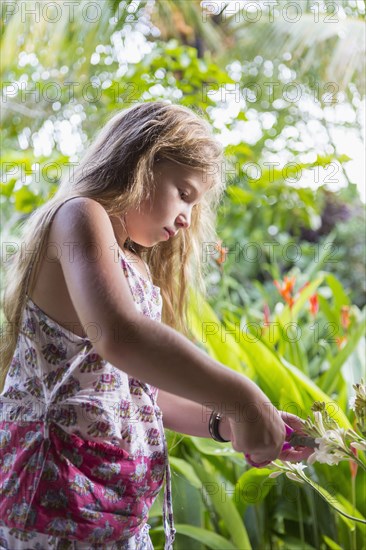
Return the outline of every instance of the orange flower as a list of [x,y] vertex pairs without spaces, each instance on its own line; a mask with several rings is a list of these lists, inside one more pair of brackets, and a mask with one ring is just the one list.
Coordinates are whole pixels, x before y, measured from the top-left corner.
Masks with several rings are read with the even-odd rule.
[[293,276],[294,277],[289,277],[285,276],[283,281],[281,285],[280,281],[274,280],[274,283],[280,294],[291,308],[294,305],[295,301],[291,294],[292,294],[296,280],[297,279]]
[[216,244],[215,248],[217,249],[219,253],[219,257],[217,258],[215,258],[215,260],[218,265],[222,265],[225,262],[226,258],[226,254],[228,253],[229,249],[226,247],[222,247],[222,242],[221,240]]
[[270,325],[270,310],[268,304],[264,304],[264,325],[265,327]]
[[310,306],[310,310],[311,314],[315,316],[318,313],[319,309],[319,304],[317,292],[309,297]]
[[345,336],[341,336],[336,338],[336,343],[339,350],[343,349],[347,342],[347,337]]
[[344,330],[347,330],[350,324],[350,306],[342,306],[341,311],[341,323]]

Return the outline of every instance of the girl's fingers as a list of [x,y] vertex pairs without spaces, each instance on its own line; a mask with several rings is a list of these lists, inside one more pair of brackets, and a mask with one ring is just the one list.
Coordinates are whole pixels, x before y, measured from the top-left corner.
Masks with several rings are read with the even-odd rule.
[[303,434],[303,433],[302,429],[304,425],[304,421],[295,415],[283,411],[279,411],[281,416],[282,420],[297,432]]
[[281,418],[287,423],[291,424],[295,423],[303,426],[304,422],[302,419],[295,415],[291,413],[283,411],[280,411]]
[[280,460],[292,462],[300,462],[307,459],[314,451],[314,449],[306,447],[295,447],[295,448],[282,451],[278,457]]

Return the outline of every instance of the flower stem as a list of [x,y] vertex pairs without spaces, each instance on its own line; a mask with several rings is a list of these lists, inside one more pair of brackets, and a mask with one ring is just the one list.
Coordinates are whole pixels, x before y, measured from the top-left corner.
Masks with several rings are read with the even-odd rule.
[[[355,513],[356,507],[356,499],[355,482],[356,476],[352,476],[351,479],[351,493],[352,501],[353,513]],[[353,530],[351,533],[351,550],[356,550],[357,548],[357,535],[355,526]]]
[[360,467],[365,471],[366,471],[366,467],[364,463],[361,460],[357,459],[356,458],[356,461],[354,456],[353,460],[355,460],[358,465]]

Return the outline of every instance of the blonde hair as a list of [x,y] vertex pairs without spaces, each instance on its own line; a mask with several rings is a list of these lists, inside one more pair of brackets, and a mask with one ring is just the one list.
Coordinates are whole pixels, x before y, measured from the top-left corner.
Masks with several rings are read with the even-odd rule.
[[[190,337],[187,319],[189,290],[197,289],[204,297],[206,293],[204,276],[209,264],[202,261],[202,247],[207,243],[215,244],[217,240],[216,229],[216,212],[225,188],[222,172],[222,147],[215,138],[210,125],[204,117],[185,107],[164,100],[138,104],[119,112],[110,119],[86,152],[74,175],[73,181],[64,178],[51,199],[31,213],[22,226],[20,235],[21,251],[13,255],[6,268],[3,304],[6,332],[2,328],[0,374],[0,389],[3,384],[14,353],[19,332],[23,308],[32,289],[36,275],[32,269],[33,264],[39,267],[43,246],[46,242],[54,214],[64,201],[73,197],[89,197],[100,203],[105,209],[109,216],[120,216],[131,207],[135,207],[153,194],[153,169],[157,160],[169,160],[202,171],[202,175],[209,178],[210,187],[199,203],[193,207],[190,229],[179,232],[175,238],[159,243],[151,248],[146,248],[130,241],[137,253],[148,263],[154,284],[160,286],[163,299],[162,322]],[[28,253],[22,254],[22,247]]]

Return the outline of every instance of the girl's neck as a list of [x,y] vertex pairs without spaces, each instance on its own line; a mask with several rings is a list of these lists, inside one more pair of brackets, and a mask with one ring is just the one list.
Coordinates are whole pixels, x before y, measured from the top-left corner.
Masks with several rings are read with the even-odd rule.
[[110,216],[110,218],[113,228],[116,240],[118,244],[122,249],[130,251],[138,255],[138,253],[135,248],[132,242],[129,238],[127,233],[122,223],[121,224],[121,219],[116,216]]
[[122,248],[126,250],[130,251],[137,255],[138,255],[138,253],[131,242],[128,239],[124,244]]

